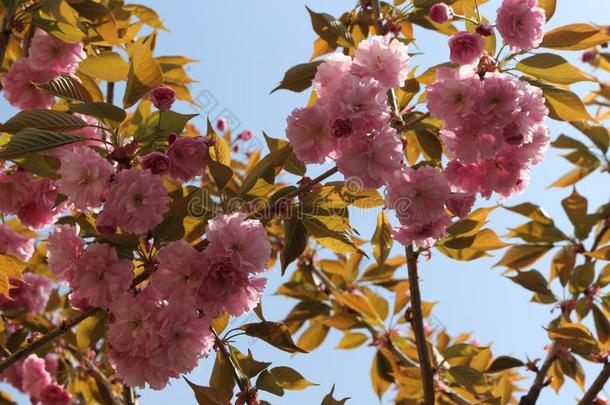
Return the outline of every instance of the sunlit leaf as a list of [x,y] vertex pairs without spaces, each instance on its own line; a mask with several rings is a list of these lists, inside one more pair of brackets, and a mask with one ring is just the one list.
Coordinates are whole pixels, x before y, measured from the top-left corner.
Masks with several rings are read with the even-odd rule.
[[299,373],[290,367],[283,367],[276,367],[269,370],[269,372],[274,378],[280,386],[285,389],[290,390],[302,390],[311,386],[318,385],[311,382],[306,379]]
[[264,322],[246,324],[240,327],[249,336],[256,337],[281,350],[291,353],[299,352],[306,353],[306,351],[295,345],[287,328],[283,323],[266,321]]
[[558,55],[549,53],[539,53],[531,56],[520,61],[515,65],[517,69],[529,75],[549,82],[563,84],[570,84],[585,81],[596,81],[593,77],[574,66],[562,57]]
[[17,258],[12,256],[0,255],[0,294],[9,299],[9,290],[12,286],[10,283],[10,279],[13,278],[19,280],[23,279],[22,278],[21,274],[27,265]]
[[551,48],[561,50],[584,50],[592,48],[600,44],[610,41],[610,36],[605,27],[597,27],[590,24],[579,23],[575,24],[571,24],[559,27],[545,33],[544,38],[540,47]]
[[542,274],[535,270],[529,271],[519,271],[515,276],[509,277],[512,281],[533,292],[536,293],[552,297],[553,294],[548,285],[547,281]]
[[508,249],[500,261],[493,266],[503,266],[515,269],[520,269],[525,268],[536,262],[538,260],[547,252],[552,248],[552,246],[538,245],[516,245]]
[[281,89],[290,90],[296,92],[301,92],[310,87],[317,72],[317,69],[321,62],[322,61],[316,61],[312,62],[299,64],[287,70],[282,80],[278,86],[271,91],[271,93]]
[[124,80],[127,78],[129,71],[129,65],[117,52],[103,52],[97,55],[93,54],[89,55],[85,60],[80,63],[79,68],[81,71],[90,76],[97,79],[109,82],[119,82]]
[[521,360],[508,356],[499,356],[493,360],[486,371],[486,373],[495,373],[506,370],[511,368],[520,367],[525,365]]
[[83,84],[82,84],[75,78],[71,76],[61,75],[54,79],[44,84],[40,84],[37,86],[55,96],[76,101],[89,102],[93,101],[92,96]]
[[63,112],[51,110],[44,110],[34,109],[21,111],[4,123],[0,125],[0,131],[14,134],[26,128],[34,128],[60,132],[73,130],[82,128],[88,125],[85,121],[71,114]]
[[370,338],[365,334],[357,332],[346,332],[341,339],[337,345],[336,349],[353,349],[359,347],[366,342]]
[[349,31],[346,28],[341,22],[330,15],[325,13],[317,13],[306,7],[310,15],[313,28],[316,33],[327,42],[332,45],[336,45],[344,47],[354,46],[354,42]]
[[206,387],[197,385],[188,380],[186,377],[183,377],[188,384],[192,389],[195,395],[195,397],[199,405],[230,405],[230,401],[223,398],[217,391],[210,387]]
[[385,211],[381,211],[377,217],[377,226],[371,241],[373,248],[373,254],[380,268],[387,259],[393,244],[393,240],[391,234],[392,228],[387,215]]
[[12,159],[23,156],[30,153],[43,151],[57,147],[83,141],[88,139],[82,137],[65,133],[54,132],[40,129],[27,128],[12,136],[7,144],[0,151],[0,159]]

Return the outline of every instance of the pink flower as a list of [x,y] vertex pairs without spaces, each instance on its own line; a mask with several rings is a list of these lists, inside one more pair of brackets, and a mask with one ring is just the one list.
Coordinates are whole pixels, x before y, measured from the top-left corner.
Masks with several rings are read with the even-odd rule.
[[449,196],[446,202],[447,207],[451,212],[457,216],[462,219],[466,217],[470,212],[474,204],[476,199],[476,195],[472,193],[452,192]]
[[197,293],[197,304],[207,317],[211,318],[221,315],[226,311],[234,316],[239,316],[255,307],[260,300],[265,284],[265,279],[259,278],[250,278],[247,273],[235,268],[229,258],[210,255],[206,249],[203,259],[207,261],[206,269]]
[[84,249],[85,241],[78,237],[78,229],[68,225],[56,225],[48,238],[47,247],[47,255],[49,267],[54,276],[60,281],[70,280],[75,272],[76,264]]
[[354,127],[367,132],[373,129],[365,125],[373,121],[374,127],[378,127],[379,120],[386,120],[389,116],[389,107],[387,103],[387,97],[386,90],[377,80],[370,78],[360,78],[350,75],[346,75],[336,85],[334,92],[327,101],[328,101],[327,107],[331,107],[331,118],[338,119],[348,119],[352,121]]
[[481,187],[480,192],[483,197],[489,198],[494,191],[503,199],[506,199],[523,191],[527,185],[529,180],[528,172],[529,168],[528,162],[523,160],[518,152],[518,148],[506,146],[502,152],[493,159],[488,160],[481,164]]
[[3,213],[16,215],[24,204],[29,200],[32,190],[36,188],[36,183],[34,178],[28,171],[18,170],[17,172],[9,174],[5,173],[0,173],[0,209]]
[[23,364],[24,360],[22,359],[10,366],[0,374],[0,381],[5,381],[7,382],[20,391],[23,391]]
[[64,152],[60,158],[61,165],[57,172],[61,179],[57,182],[60,192],[68,197],[76,209],[85,211],[99,206],[105,196],[113,169],[110,163],[96,152],[88,147],[84,146],[78,146],[69,151]]
[[219,131],[224,132],[226,131],[227,127],[227,122],[225,118],[219,118],[216,123],[216,127]]
[[247,141],[253,138],[253,134],[251,130],[245,130],[238,134],[236,138],[242,141]]
[[120,259],[115,249],[107,244],[94,243],[89,245],[85,251],[80,257],[77,262],[77,266],[78,271],[75,271],[70,283],[76,295],[80,298],[86,299],[89,305],[106,309],[110,307],[114,301],[127,291],[130,286],[133,275],[133,265],[131,261],[127,259]]
[[155,332],[161,339],[162,343],[151,354],[151,362],[159,367],[165,367],[180,373],[188,373],[196,367],[199,358],[210,353],[214,344],[214,339],[209,329],[210,325],[207,318],[201,317],[193,310],[189,311],[180,306],[170,306],[164,308],[157,313],[155,318]]
[[109,227],[120,227],[125,233],[138,234],[148,231],[157,225],[163,220],[163,216],[169,209],[170,199],[160,176],[154,175],[149,171],[134,168],[124,170],[115,175],[107,194],[104,210],[97,219],[98,226]]
[[422,166],[416,170],[411,168],[405,168],[394,172],[392,176],[388,176],[386,203],[389,208],[395,210],[398,220],[404,225],[427,223],[431,222],[444,212],[444,206],[450,191],[448,183],[444,176],[436,169],[429,166]]
[[25,261],[29,260],[34,251],[34,241],[21,235],[13,230],[8,226],[4,224],[0,224],[0,254],[11,254]]
[[5,77],[2,79],[4,96],[11,105],[17,108],[24,109],[46,109],[51,107],[54,103],[54,96],[43,90],[37,88],[35,84],[45,83],[57,77],[55,72],[47,69],[43,70],[37,70],[32,65],[30,59],[26,58],[22,58],[13,63]]
[[[80,142],[75,145],[99,146],[109,147],[104,145],[100,141],[102,138],[100,131],[104,131],[100,129],[93,126],[99,126],[98,120],[92,117],[83,114],[77,113],[72,114],[86,122],[88,126],[71,131],[69,132],[71,133],[84,138],[91,139],[91,141],[86,141]],[[67,145],[72,147],[73,145]]]
[[10,299],[5,298],[3,295],[0,295],[0,305],[4,308],[18,308],[28,313],[39,314],[43,312],[47,304],[52,287],[52,281],[43,275],[38,275],[31,273],[23,273],[23,280],[10,279],[10,283],[17,287],[11,289],[9,292]]
[[206,270],[206,261],[203,260],[200,253],[184,240],[172,242],[160,249],[157,255],[157,259],[159,263],[157,270],[152,276],[150,282],[152,286],[162,294],[164,298],[168,299],[172,302],[189,300],[199,286],[202,278]]
[[305,163],[324,163],[336,152],[338,145],[338,139],[331,133],[330,122],[330,115],[328,110],[328,106],[323,103],[318,103],[311,107],[294,109],[287,119],[287,124],[286,135],[296,155]]
[[429,18],[436,23],[441,24],[451,20],[453,17],[453,11],[450,6],[444,3],[438,3],[431,6],[429,10]]
[[476,164],[470,164],[464,165],[456,160],[451,160],[446,167],[444,171],[444,174],[451,186],[467,193],[477,193],[480,188],[481,179],[484,173],[481,169],[481,166]]
[[484,78],[483,83],[483,95],[478,101],[477,108],[482,117],[495,124],[502,125],[509,123],[516,118],[520,111],[519,101],[521,96],[523,95],[523,91],[516,80],[507,75],[500,73],[487,73]]
[[483,54],[485,45],[483,38],[477,34],[463,31],[453,35],[449,40],[450,54],[450,60],[455,63],[461,65],[468,65],[477,63],[479,59]]
[[170,162],[169,172],[172,177],[178,180],[184,181],[188,181],[203,173],[208,159],[208,146],[202,137],[191,138],[187,137],[177,138],[169,147],[168,154]]
[[67,391],[61,386],[56,383],[49,383],[40,393],[40,402],[44,405],[70,405],[72,402],[72,397],[68,391]]
[[[493,127],[486,131],[485,127],[478,125],[471,126],[465,125],[463,129],[457,131],[441,130],[441,137],[448,151],[452,157],[464,163],[475,163],[478,161],[493,158],[500,149],[502,145],[502,138],[493,132]],[[472,119],[478,119],[474,115]]]
[[534,165],[543,161],[545,152],[548,148],[550,144],[550,137],[548,128],[544,125],[536,126],[532,132],[531,141],[523,144],[520,149],[521,159],[529,162]]
[[530,50],[539,46],[542,41],[544,34],[544,25],[546,21],[545,13],[543,9],[537,6],[537,0],[504,0],[497,13],[496,25],[505,42],[509,45],[519,50]]
[[533,86],[523,81],[519,81],[518,84],[521,90],[518,104],[520,110],[515,120],[515,124],[524,135],[525,142],[529,142],[531,139],[531,134],[533,129],[544,122],[548,115],[548,109],[546,106],[542,90],[539,87]]
[[365,188],[377,188],[386,183],[392,174],[401,167],[404,157],[402,145],[394,129],[387,124],[377,132],[370,135],[360,134],[355,134],[341,142],[340,154],[336,162],[339,170],[346,178],[353,177]]
[[40,398],[40,394],[46,387],[52,383],[52,378],[45,368],[45,360],[32,353],[24,360],[23,367],[23,390],[33,398]]
[[159,366],[152,364],[152,360],[149,356],[136,353],[130,353],[122,352],[109,348],[109,360],[115,369],[118,376],[122,378],[123,382],[128,385],[140,388],[144,388],[147,382],[153,390],[161,390],[167,385],[169,378],[176,378],[180,375],[178,372],[163,365]]
[[355,52],[353,63],[350,71],[357,76],[365,78],[372,77],[387,88],[393,88],[402,86],[408,75],[407,65],[409,58],[407,46],[397,40],[391,40],[391,36],[376,36],[360,42]]
[[405,246],[409,246],[413,243],[420,247],[428,248],[432,246],[435,240],[443,238],[447,235],[446,229],[451,223],[451,218],[444,212],[440,212],[437,217],[427,222],[416,223],[408,226],[403,226],[393,229],[392,234],[392,238]]
[[72,44],[66,43],[50,35],[42,30],[38,29],[34,35],[29,50],[29,57],[33,66],[37,69],[48,69],[53,71],[58,74],[63,74],[70,75],[76,72],[78,65],[86,56],[82,42]]
[[164,86],[160,86],[155,88],[150,91],[150,98],[152,103],[155,107],[161,111],[165,111],[170,110],[172,106],[176,99],[176,94],[174,90],[168,87]]
[[206,229],[206,236],[210,244],[206,249],[211,255],[231,258],[234,267],[250,273],[256,273],[264,271],[271,254],[271,248],[265,228],[258,220],[249,220],[244,213],[220,214],[209,220]]
[[446,126],[455,127],[462,125],[464,118],[473,113],[474,107],[483,94],[482,84],[478,77],[470,76],[462,76],[458,73],[446,68],[440,69],[437,75],[437,80],[426,88],[427,98],[427,106],[431,114],[443,120]]
[[169,170],[170,166],[170,161],[169,157],[165,154],[158,151],[154,151],[143,157],[141,161],[142,167],[144,169],[149,170],[154,174],[164,174]]
[[66,203],[56,204],[58,193],[57,185],[52,181],[46,178],[42,178],[39,182],[35,183],[33,190],[31,190],[27,199],[17,213],[18,217],[23,224],[33,229],[43,229],[54,223],[66,209]]
[[320,97],[325,97],[334,92],[336,86],[340,81],[342,77],[348,73],[352,64],[352,60],[349,56],[338,53],[334,53],[318,66],[317,71],[312,84]]

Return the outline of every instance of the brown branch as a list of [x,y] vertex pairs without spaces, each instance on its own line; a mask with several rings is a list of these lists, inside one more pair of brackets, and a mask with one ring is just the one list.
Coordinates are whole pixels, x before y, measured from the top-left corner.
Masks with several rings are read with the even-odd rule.
[[412,246],[406,247],[406,254],[410,292],[411,308],[412,317],[410,321],[415,335],[415,342],[418,354],[422,381],[424,393],[424,405],[435,405],[434,371],[431,364],[426,337],[424,329],[421,296],[419,285],[417,262],[418,254],[414,251]]
[[541,391],[545,387],[546,377],[548,372],[557,357],[558,344],[554,343],[552,346],[543,363],[536,373],[536,378],[535,376],[534,382],[528,391],[526,395],[522,396],[519,402],[519,405],[532,405],[536,403]]
[[73,327],[102,310],[101,309],[92,307],[87,309],[79,314],[79,315],[73,318],[62,322],[60,326],[42,336],[38,339],[32,342],[25,347],[13,353],[0,363],[0,373],[21,359],[27,356],[65,333]]
[[591,405],[608,380],[610,379],[610,362],[607,361],[604,365],[603,369],[595,380],[589,388],[583,397],[578,403],[578,405]]
[[139,405],[140,402],[136,393],[136,391],[134,387],[124,385],[123,388],[123,400],[126,405]]
[[407,130],[412,128],[413,126],[426,119],[430,117],[430,113],[425,113],[420,116],[406,123],[395,125],[394,128],[399,132],[403,132]]
[[4,58],[8,44],[10,40],[11,32],[11,27],[13,20],[18,4],[18,0],[9,0],[4,12],[4,16],[0,30],[0,65],[3,65]]
[[113,82],[108,82],[107,85],[107,91],[106,98],[106,102],[110,104],[113,104],[114,97],[115,83]]

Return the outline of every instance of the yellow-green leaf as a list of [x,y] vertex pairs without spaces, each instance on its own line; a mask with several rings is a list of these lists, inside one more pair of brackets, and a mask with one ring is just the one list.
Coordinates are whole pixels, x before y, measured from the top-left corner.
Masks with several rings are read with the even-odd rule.
[[79,68],[83,73],[100,80],[111,82],[119,82],[125,80],[129,72],[129,65],[117,52],[104,52],[97,55],[91,54],[85,60],[80,63]]
[[552,248],[552,246],[538,245],[516,245],[508,249],[500,261],[493,266],[503,266],[515,269],[521,269],[529,266],[538,260],[547,252]]
[[596,81],[593,77],[574,66],[562,57],[558,55],[549,53],[539,53],[531,56],[522,60],[515,65],[517,69],[531,76],[554,83],[563,84],[570,84],[585,81]]
[[311,386],[318,385],[311,382],[306,379],[299,373],[293,369],[289,367],[281,366],[283,367],[276,367],[269,370],[270,373],[278,383],[280,385],[285,389],[290,390],[302,390]]
[[538,0],[537,4],[540,8],[544,9],[547,23],[551,18],[552,18],[555,13],[556,7],[556,1],[558,0]]
[[341,339],[336,348],[337,349],[353,349],[359,347],[363,344],[369,339],[367,335],[359,332],[346,332]]
[[155,38],[148,36],[145,40],[136,42],[131,49],[131,55],[128,76],[123,102],[125,108],[131,107],[143,97],[152,89],[163,83],[163,73],[159,63],[153,56],[151,45]]
[[610,36],[607,32],[607,27],[597,27],[591,24],[579,23],[559,27],[546,33],[542,42],[541,47],[563,50],[584,50],[592,48],[600,44],[610,41]]
[[393,245],[393,240],[391,236],[392,228],[387,215],[385,211],[381,211],[377,217],[377,227],[370,243],[373,245],[373,254],[379,267],[382,267],[384,262],[386,261]]
[[17,258],[12,256],[0,255],[0,294],[6,296],[4,297],[9,298],[9,289],[13,286],[9,283],[11,278],[21,280],[22,278],[21,274],[27,265]]

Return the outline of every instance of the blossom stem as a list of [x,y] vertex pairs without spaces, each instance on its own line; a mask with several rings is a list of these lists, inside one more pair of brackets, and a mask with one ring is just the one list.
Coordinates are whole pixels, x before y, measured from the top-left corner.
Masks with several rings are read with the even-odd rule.
[[406,248],[406,255],[408,272],[411,306],[412,316],[411,323],[415,337],[415,342],[418,354],[422,381],[424,392],[424,405],[435,405],[434,372],[431,364],[426,337],[424,329],[421,296],[419,285],[417,260],[418,256],[411,245]]
[[0,64],[4,63],[3,62],[7,47],[10,40],[11,32],[11,27],[18,4],[18,0],[9,0],[4,12],[4,16],[1,28],[0,37]]
[[91,307],[81,312],[78,316],[62,322],[60,326],[47,333],[38,339],[32,342],[25,347],[13,353],[0,363],[0,373],[21,359],[27,356],[65,333],[73,327],[102,310],[98,308]]
[[107,84],[106,101],[107,103],[112,104],[113,104],[114,97],[115,83],[113,82],[108,82]]
[[582,398],[578,403],[578,405],[586,405],[593,404],[595,399],[599,393],[604,387],[606,383],[610,378],[610,362],[606,361],[602,370]]

